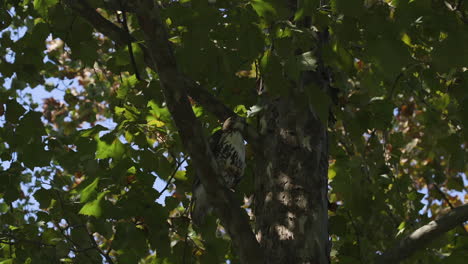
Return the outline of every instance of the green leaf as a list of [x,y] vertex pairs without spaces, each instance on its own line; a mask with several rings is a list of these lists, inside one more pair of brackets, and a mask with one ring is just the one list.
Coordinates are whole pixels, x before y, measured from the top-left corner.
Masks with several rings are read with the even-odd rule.
[[45,48],[46,39],[50,33],[49,29],[50,29],[48,25],[45,23],[41,21],[35,25],[32,32],[31,33],[28,43],[28,47],[33,48],[39,50],[41,50]]
[[111,191],[106,191],[99,194],[96,200],[87,203],[83,206],[79,212],[79,214],[81,214],[91,216],[100,217],[103,213],[103,200],[106,194],[107,194]]
[[448,36],[434,47],[434,51],[432,53],[433,64],[438,72],[448,72],[454,68],[463,67],[467,67],[468,56],[468,52],[460,52],[459,48],[460,43],[467,43],[468,39],[468,33],[465,31],[459,30],[461,31],[455,31],[449,32]]
[[155,170],[159,177],[163,179],[167,179],[167,177],[169,177],[173,169],[172,168],[171,164],[164,155],[160,154],[156,157],[157,159],[157,161]]
[[290,11],[286,6],[285,2],[280,0],[252,0],[251,4],[253,8],[257,13],[260,16],[266,19],[267,21],[272,22],[282,19],[286,18],[289,15]]
[[8,211],[9,210],[9,206],[5,203],[1,202],[3,203],[0,203],[0,213],[4,213]]
[[154,115],[159,119],[163,120],[163,121],[171,119],[169,111],[167,108],[168,107],[161,107],[154,101],[149,101],[148,103],[148,107],[152,110],[150,110],[150,114]]
[[306,93],[308,97],[309,103],[309,105],[319,117],[322,123],[327,124],[328,120],[328,117],[330,109],[331,100],[328,95],[324,92],[317,86],[313,84],[312,84],[307,87],[306,88]]
[[47,16],[48,10],[51,7],[57,4],[59,0],[34,0],[33,5],[37,12],[43,16]]
[[19,119],[26,111],[27,110],[15,100],[10,100],[6,102],[6,111],[5,116],[7,121],[13,123],[18,123]]
[[389,101],[382,98],[372,98],[369,107],[369,111],[372,117],[369,121],[369,126],[377,129],[386,130],[391,126],[391,122],[393,117],[393,113],[394,105],[389,102]]
[[[96,155],[96,159],[104,159],[108,158],[121,159],[125,153],[125,145],[117,138],[115,138],[112,142],[108,143],[106,141],[100,140],[98,142],[97,150]],[[102,139],[106,136],[104,136],[100,139]]]
[[123,262],[126,263],[135,263],[135,259],[138,259],[138,256],[142,256],[146,252],[147,248],[146,240],[143,232],[132,224],[128,223],[119,223],[116,227],[115,237],[113,241],[113,247],[120,250],[117,251],[120,253],[119,259],[132,260],[131,262]]
[[22,90],[27,87],[27,82],[23,80],[17,79],[19,78],[14,78],[12,81],[11,88],[14,90]]
[[196,117],[199,117],[203,115],[203,107],[198,106],[194,105],[193,107],[192,105],[192,109]]
[[407,198],[412,201],[421,201],[424,196],[425,195],[416,191],[412,191],[407,194]]
[[269,92],[278,95],[288,95],[290,88],[290,84],[283,75],[283,69],[280,58],[276,54],[270,50],[267,50],[264,54],[260,62],[261,71],[265,79],[265,84]]
[[45,144],[41,142],[37,142],[35,141],[30,143],[21,151],[20,156],[25,165],[30,168],[39,167],[41,167],[49,165],[51,161],[51,157],[52,157],[50,152],[45,150]]
[[277,11],[276,10],[273,6],[272,3],[266,2],[268,1],[254,0],[256,1],[252,1],[251,4],[254,9],[260,16],[265,17],[273,18],[274,17],[277,15]]
[[389,79],[393,80],[396,75],[405,67],[411,60],[408,50],[404,43],[395,37],[394,38],[390,33],[379,38],[372,37],[372,39],[369,39],[368,48],[369,55],[372,57],[380,71],[382,71]]
[[41,137],[47,134],[45,130],[44,125],[41,119],[42,118],[42,114],[38,112],[34,111],[28,111],[21,119],[19,123],[19,125],[16,131],[18,135],[22,137],[27,138],[30,143],[30,138],[35,138],[35,141],[40,142],[42,142]]
[[82,130],[79,132],[80,136],[85,137],[95,137],[99,132],[108,130],[107,128],[101,125],[96,125],[91,128]]
[[34,197],[39,203],[39,208],[44,209],[48,208],[51,202],[52,198],[51,194],[51,190],[49,190],[41,188],[34,193]]
[[463,192],[463,191],[465,187],[462,177],[461,178],[458,174],[457,176],[454,176],[448,177],[447,182],[447,188],[461,192]]
[[[58,257],[66,257],[70,251],[71,245],[70,245],[67,243],[63,242],[59,242],[56,246],[56,253]],[[72,263],[71,260],[70,263]],[[62,259],[61,260],[62,262]]]
[[89,235],[86,229],[82,227],[75,227],[71,229],[71,240],[75,243],[81,246],[81,247],[85,247],[89,245],[90,244]]
[[95,178],[94,181],[84,188],[80,193],[80,202],[82,203],[86,202],[95,197],[96,197],[97,193],[96,191],[99,183],[99,178]]
[[347,233],[347,229],[346,227],[347,221],[345,217],[338,215],[336,216],[330,217],[330,232],[333,234],[341,236],[346,234]]
[[437,92],[438,97],[435,97],[432,101],[433,104],[435,108],[441,111],[445,110],[450,103],[450,95],[447,93]]
[[99,50],[99,47],[97,43],[93,40],[91,41],[81,42],[80,45],[75,46],[73,49],[72,57],[78,59],[80,59],[84,64],[88,66],[92,66],[97,59],[98,55],[97,51]]
[[8,10],[3,9],[1,10],[0,11],[0,31],[2,31],[6,28],[10,26],[10,24],[12,21],[12,19],[10,15],[7,11]]
[[122,99],[126,98],[127,95],[131,89],[135,88],[136,84],[137,84],[138,80],[136,77],[136,75],[133,75],[128,78],[124,79],[123,83],[120,86],[117,91],[117,98]]
[[124,107],[120,107],[116,106],[115,109],[116,116],[125,118],[126,119],[129,121],[135,121],[138,119],[138,115],[140,112],[137,108],[132,105],[127,105]]

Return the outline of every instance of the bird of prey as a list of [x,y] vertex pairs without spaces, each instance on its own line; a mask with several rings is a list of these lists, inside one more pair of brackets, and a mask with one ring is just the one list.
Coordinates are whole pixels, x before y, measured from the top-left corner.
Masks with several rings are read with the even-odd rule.
[[[244,128],[244,120],[239,117],[229,117],[223,124],[222,129],[217,131],[210,137],[209,142],[210,148],[217,162],[219,174],[220,174],[220,183],[225,185],[227,188],[232,189],[238,184],[244,173],[245,165],[245,147],[244,140],[241,133]],[[212,208],[208,200],[205,188],[200,181],[198,176],[196,177],[194,183],[192,192],[194,205],[192,211],[192,219],[195,225],[199,226],[204,223],[205,215],[211,212]]]

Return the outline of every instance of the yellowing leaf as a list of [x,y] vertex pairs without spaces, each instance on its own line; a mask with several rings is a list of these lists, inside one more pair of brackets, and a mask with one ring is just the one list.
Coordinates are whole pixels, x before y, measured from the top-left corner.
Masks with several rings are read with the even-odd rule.
[[412,46],[411,39],[406,33],[404,33],[401,39],[406,45],[411,46]]
[[198,106],[194,106],[196,105],[192,106],[192,109],[194,113],[197,116],[195,117],[200,117],[203,113],[203,108]]
[[162,127],[166,124],[165,123],[159,120],[153,119],[155,120],[148,121],[147,125],[148,124],[150,126]]
[[174,177],[175,179],[185,181],[188,179],[186,175],[186,171],[177,171]]
[[246,105],[238,105],[234,108],[234,112],[239,115],[244,117],[245,115],[246,117],[247,112],[248,112],[245,106]]

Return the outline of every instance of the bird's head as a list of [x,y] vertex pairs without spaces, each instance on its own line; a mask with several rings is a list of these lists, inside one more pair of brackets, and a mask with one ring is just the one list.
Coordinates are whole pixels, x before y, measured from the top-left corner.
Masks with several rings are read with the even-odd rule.
[[245,120],[242,118],[238,116],[232,116],[234,117],[230,117],[227,119],[225,121],[222,128],[223,131],[230,131],[234,130],[239,131],[243,131],[245,127]]

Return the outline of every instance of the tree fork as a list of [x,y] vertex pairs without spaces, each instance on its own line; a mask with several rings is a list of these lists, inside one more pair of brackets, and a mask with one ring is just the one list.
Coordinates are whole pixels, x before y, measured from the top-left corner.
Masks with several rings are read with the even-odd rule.
[[201,128],[201,124],[196,118],[188,99],[185,83],[182,75],[178,72],[174,55],[169,43],[166,28],[160,16],[159,7],[151,0],[140,0],[135,3],[138,20],[145,36],[145,42],[159,76],[164,96],[170,112],[178,128],[183,143],[191,157],[202,182],[213,205],[216,209],[222,222],[229,234],[239,254],[241,261],[248,264],[263,263],[263,255],[258,243],[250,227],[246,213],[240,208],[231,192],[217,181],[217,166]]

